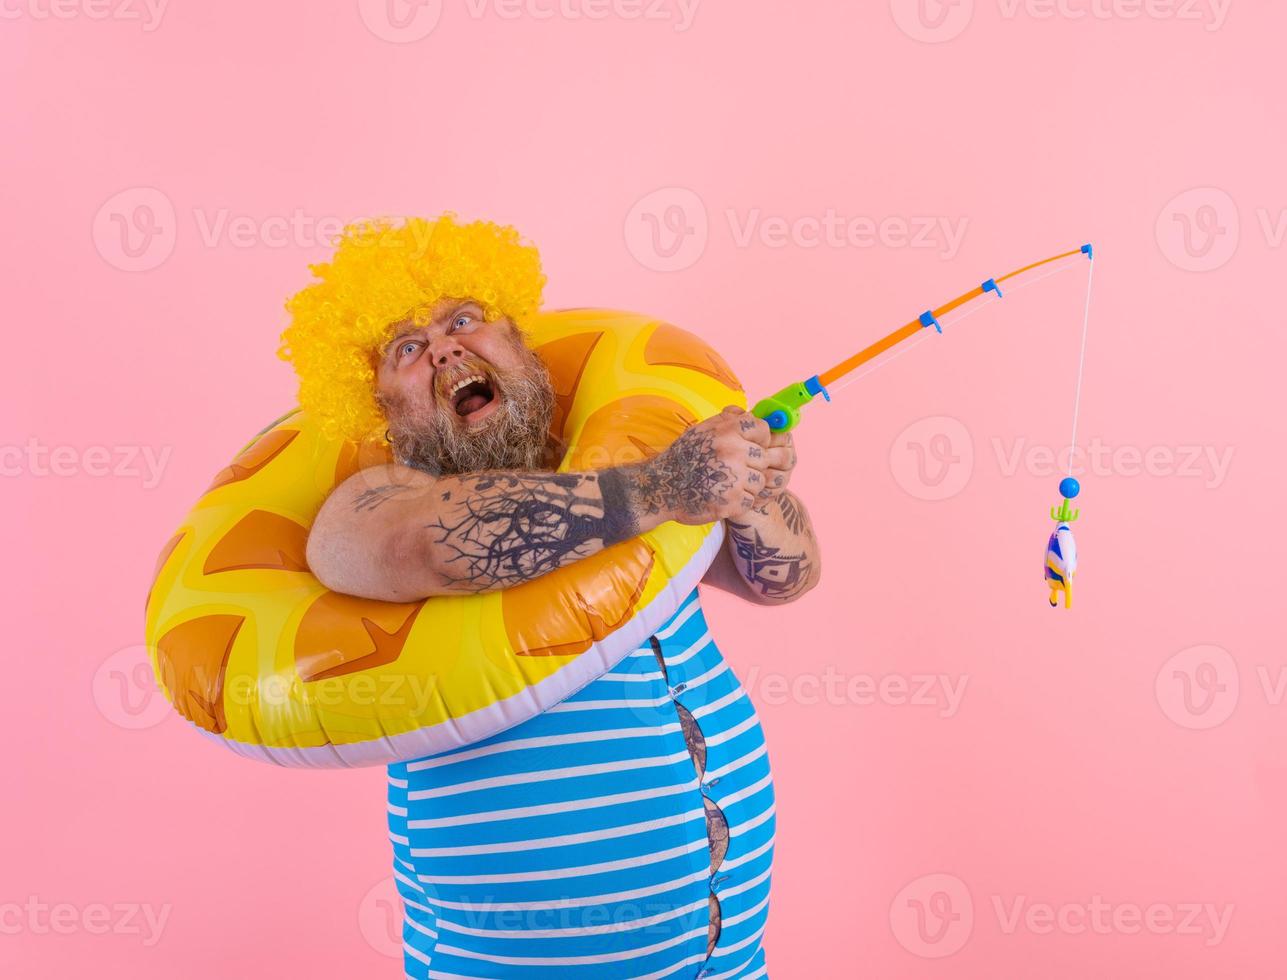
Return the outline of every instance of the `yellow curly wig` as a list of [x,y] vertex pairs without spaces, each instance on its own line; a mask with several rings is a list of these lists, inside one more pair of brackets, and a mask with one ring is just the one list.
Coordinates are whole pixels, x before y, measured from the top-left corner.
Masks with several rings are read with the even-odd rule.
[[300,407],[319,421],[328,436],[357,440],[384,435],[384,419],[375,397],[376,355],[390,338],[392,326],[411,317],[420,326],[428,321],[429,311],[443,298],[472,298],[480,304],[488,321],[507,316],[520,330],[539,307],[545,281],[537,248],[523,242],[515,229],[484,221],[459,224],[451,212],[434,219],[411,218],[399,223],[387,218],[358,222],[343,229],[330,262],[309,266],[317,280],[293,296],[286,305],[292,320],[282,334],[278,355],[292,363],[298,376]]

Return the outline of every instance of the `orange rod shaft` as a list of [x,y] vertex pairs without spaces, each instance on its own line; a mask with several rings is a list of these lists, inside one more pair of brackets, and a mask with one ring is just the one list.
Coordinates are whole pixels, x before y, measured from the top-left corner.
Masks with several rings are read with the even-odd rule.
[[[919,319],[914,320],[818,375],[819,381],[824,387],[901,342],[925,329]],[[938,318],[983,295],[984,291],[981,285],[931,311],[933,316]],[[1076,249],[1028,265],[997,279],[997,283],[1004,282],[1051,262],[1081,254],[1081,249]]]
[[998,283],[1006,281],[1040,266],[1062,259],[1081,254],[1081,249],[1076,249],[1029,265],[1006,275],[997,280]]
[[923,328],[919,320],[915,320],[819,375],[819,380],[824,387],[892,347],[918,333]]

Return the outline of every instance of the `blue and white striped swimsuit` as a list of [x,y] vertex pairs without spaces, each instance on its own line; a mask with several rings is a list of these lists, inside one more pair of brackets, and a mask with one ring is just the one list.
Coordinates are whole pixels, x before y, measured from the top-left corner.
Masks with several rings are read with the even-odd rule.
[[766,978],[761,940],[767,916],[775,824],[773,784],[763,734],[752,704],[711,638],[695,591],[647,644],[564,702],[523,724],[466,748],[390,766],[388,807],[395,876],[404,907],[404,964],[408,978],[557,978],[569,980],[615,980],[619,978]]

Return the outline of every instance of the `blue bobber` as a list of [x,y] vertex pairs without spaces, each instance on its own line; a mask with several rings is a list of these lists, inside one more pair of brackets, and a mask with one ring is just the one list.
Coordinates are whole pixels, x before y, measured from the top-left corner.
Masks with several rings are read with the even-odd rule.
[[1063,479],[1059,485],[1059,492],[1061,496],[1067,499],[1072,499],[1077,497],[1080,491],[1080,483],[1074,478],[1070,476]]

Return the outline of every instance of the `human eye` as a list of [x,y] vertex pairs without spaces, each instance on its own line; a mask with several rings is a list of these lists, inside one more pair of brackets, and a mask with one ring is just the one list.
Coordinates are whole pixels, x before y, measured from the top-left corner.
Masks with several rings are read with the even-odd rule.
[[453,320],[453,329],[461,329],[469,325],[474,322],[474,318],[472,314],[468,313],[458,313]]
[[397,358],[402,359],[410,356],[421,347],[420,342],[415,340],[408,340],[400,343],[397,348]]

